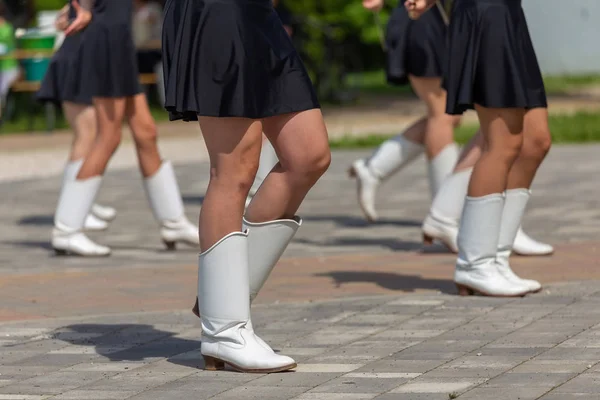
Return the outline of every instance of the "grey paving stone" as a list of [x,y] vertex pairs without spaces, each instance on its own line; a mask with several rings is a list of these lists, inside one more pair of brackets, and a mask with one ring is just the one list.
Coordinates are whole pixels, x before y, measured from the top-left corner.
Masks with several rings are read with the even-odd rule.
[[302,388],[300,387],[286,387],[284,391],[279,387],[255,386],[242,386],[224,392],[211,398],[215,400],[237,400],[241,399],[256,400],[284,400],[291,399],[309,390],[309,387]]
[[388,391],[410,380],[410,378],[358,378],[344,376],[337,378],[316,387],[309,392],[320,393],[376,393],[380,394]]
[[486,387],[546,387],[554,387],[562,384],[568,381],[577,375],[574,373],[517,373],[509,372],[491,380],[484,385]]
[[542,360],[559,360],[563,359],[570,360],[587,360],[591,362],[595,361],[600,359],[600,349],[592,348],[587,349],[585,348],[558,347],[548,350],[536,357],[537,359]]
[[296,400],[369,400],[375,398],[376,394],[372,393],[310,393],[304,393],[292,399]]
[[560,386],[554,389],[552,393],[581,393],[596,394],[600,393],[600,374],[594,373],[586,373],[577,376]]
[[184,399],[205,400],[209,399],[215,395],[210,389],[206,392],[200,391],[168,390],[169,391],[160,390],[152,390],[144,391],[137,395],[127,398],[127,400],[179,400]]
[[385,348],[376,348],[378,349],[371,348],[351,347],[345,346],[309,359],[311,363],[364,363],[374,361],[389,356],[391,349]]
[[551,393],[545,395],[539,398],[539,400],[600,400],[600,394],[578,393],[555,393],[551,392]]
[[295,387],[310,387],[320,385],[332,380],[342,375],[344,372],[332,373],[310,373],[294,372],[296,373],[276,374],[270,374],[248,382],[247,385],[252,386],[286,387],[290,386]]
[[447,394],[454,393],[461,393],[471,388],[479,385],[486,381],[485,379],[469,378],[426,378],[424,375],[418,378],[417,378],[390,391],[390,393],[443,393]]
[[394,393],[390,393],[388,394],[383,394],[376,397],[376,400],[449,400],[449,394],[445,393]]
[[124,400],[132,397],[137,392],[133,391],[105,391],[83,390],[74,390],[59,395],[52,398],[54,400]]
[[522,387],[510,388],[506,387],[502,388],[501,387],[495,388],[487,388],[477,387],[459,396],[458,399],[463,400],[507,400],[507,395],[509,399],[528,400],[533,400],[539,398],[550,390],[550,387]]
[[354,372],[393,373],[423,373],[446,363],[446,360],[405,360],[385,359],[370,363],[354,371]]
[[548,373],[571,374],[573,373],[578,374],[586,371],[591,364],[585,360],[581,361],[563,360],[545,360],[533,359],[522,364],[514,368],[511,372],[518,373]]

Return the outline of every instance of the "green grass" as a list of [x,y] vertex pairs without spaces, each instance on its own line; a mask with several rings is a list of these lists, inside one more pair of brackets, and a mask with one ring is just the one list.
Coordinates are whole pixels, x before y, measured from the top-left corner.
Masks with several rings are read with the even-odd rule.
[[399,86],[387,84],[385,73],[382,69],[375,71],[367,71],[365,72],[348,74],[347,79],[348,88],[356,90],[363,94],[377,95],[378,94],[384,95],[385,94],[405,94],[412,93],[412,90],[409,85]]
[[[5,121],[0,128],[0,135],[28,133],[34,131],[42,132],[47,130],[44,111],[40,108],[32,117],[23,110],[27,110],[27,106],[23,106],[18,103],[19,112],[14,119]],[[168,121],[168,113],[161,107],[157,105],[151,105],[151,113],[157,122]],[[61,112],[57,109],[56,116],[55,130],[70,129]],[[32,130],[30,130],[30,119],[33,118]]]
[[[600,142],[600,112],[580,112],[573,115],[550,115],[549,120],[550,129],[553,139],[553,143],[577,143]],[[372,148],[378,146],[386,140],[393,136],[392,135],[372,134],[360,137],[347,136],[337,139],[332,139],[330,143],[332,149],[355,149]],[[457,142],[461,144],[467,143],[478,129],[477,125],[468,124],[461,126],[455,130],[455,137]]]
[[[386,81],[385,72],[381,70],[350,74],[347,78],[347,82],[350,87],[359,91],[365,94],[382,94],[405,93],[412,93],[409,85],[400,87],[389,85]],[[572,90],[586,86],[590,86],[600,85],[600,75],[585,75],[583,76],[548,76],[544,77],[544,81],[546,88],[548,94],[553,95],[564,94]]]
[[544,83],[548,94],[554,94],[554,95],[567,93],[568,91],[588,86],[600,86],[600,75],[585,75],[583,76],[548,76],[544,77]]

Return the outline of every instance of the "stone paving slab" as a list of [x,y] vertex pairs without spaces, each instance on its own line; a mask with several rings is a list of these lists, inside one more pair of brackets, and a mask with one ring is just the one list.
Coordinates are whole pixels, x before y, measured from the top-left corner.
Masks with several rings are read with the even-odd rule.
[[[91,259],[54,257],[48,245],[55,204],[60,184],[60,177],[0,183],[3,200],[0,204],[0,320],[8,320],[145,311],[163,311],[188,308],[195,294],[195,280],[198,249],[182,247],[178,252],[166,252],[159,241],[157,226],[148,207],[137,170],[128,169],[108,173],[99,201],[118,207],[119,215],[108,231],[91,235],[95,240],[113,247],[114,253],[110,258]],[[384,184],[377,202],[382,218],[377,224],[367,224],[358,209],[354,195],[356,184],[345,175],[346,168],[355,158],[368,155],[369,151],[335,152],[332,168],[309,195],[300,212],[306,222],[286,252],[283,259],[257,300],[265,303],[313,300],[351,296],[407,293],[428,291],[454,293],[451,276],[455,256],[438,247],[423,249],[420,243],[420,224],[428,209],[429,197],[424,163],[421,159]],[[534,195],[525,219],[525,228],[533,237],[555,244],[557,253],[551,257],[513,257],[513,266],[518,273],[549,283],[573,280],[600,279],[600,226],[599,187],[595,183],[600,166],[599,145],[558,146],[552,150],[534,185]],[[176,165],[188,216],[195,221],[202,202],[208,168],[206,163],[184,163]]]
[[253,308],[256,331],[277,350],[294,357],[300,364],[295,372],[268,375],[204,371],[199,351],[200,331],[197,320],[189,311],[134,313],[0,323],[0,399],[114,400],[127,399],[295,399],[299,400],[408,399],[597,399],[600,388],[600,282],[585,281],[551,285],[546,293],[519,299],[463,298],[447,294],[413,294],[406,296],[390,295],[285,304],[260,304]]

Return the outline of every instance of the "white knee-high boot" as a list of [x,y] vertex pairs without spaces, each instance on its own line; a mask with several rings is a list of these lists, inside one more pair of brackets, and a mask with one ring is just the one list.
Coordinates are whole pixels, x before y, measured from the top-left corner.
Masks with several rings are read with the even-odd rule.
[[530,197],[530,190],[523,188],[521,189],[511,189],[506,191],[505,196],[505,202],[502,216],[496,261],[499,266],[499,270],[509,282],[527,286],[531,292],[539,292],[542,288],[541,284],[535,280],[523,279],[517,276],[510,267],[509,260],[516,237],[528,202]]
[[285,371],[296,367],[295,361],[289,357],[276,354],[268,347],[263,345],[252,330],[247,327],[250,317],[250,299],[248,265],[248,240],[247,233],[235,232],[226,236],[199,256],[198,293],[202,327],[201,351],[208,370],[223,369],[225,363],[242,372],[267,373]]
[[185,217],[183,202],[172,165],[169,161],[164,161],[158,171],[152,176],[144,179],[144,186],[151,208],[156,219],[159,223],[161,227],[160,231],[161,237],[167,248],[171,250],[175,249],[177,243],[184,243],[194,246],[199,246],[199,241],[198,228]]
[[433,159],[429,160],[428,167],[428,174],[432,199],[435,197],[441,186],[446,179],[451,176],[459,157],[460,151],[459,146],[455,143],[451,143],[442,149]]
[[504,203],[504,194],[497,193],[481,197],[466,197],[458,238],[459,252],[455,270],[454,280],[461,296],[477,293],[489,296],[506,297],[522,296],[530,292],[529,288],[521,284],[508,281],[504,275],[499,271],[499,267],[496,261]]
[[[434,199],[429,213],[425,219],[422,227],[424,242],[426,244],[431,244],[434,240],[438,240],[446,245],[454,253],[458,252],[456,241],[460,219],[463,210],[465,198],[467,194],[469,183],[473,168],[467,168],[451,175],[444,181],[438,193]],[[540,256],[552,254],[554,250],[551,245],[539,242],[531,238],[519,227],[514,243],[513,252],[520,255]]]
[[359,205],[367,220],[372,222],[377,220],[378,216],[375,207],[375,200],[377,188],[382,182],[393,174],[413,161],[424,152],[424,147],[405,138],[401,133],[400,135],[386,141],[381,145],[378,148],[369,159],[360,159],[355,161],[349,169],[349,176],[357,178],[357,195]]
[[[104,206],[97,204],[93,204],[90,212],[86,217],[84,225],[85,230],[92,231],[100,231],[108,229],[108,222],[113,220],[116,216],[116,210],[111,207]],[[84,159],[73,161],[69,161],[66,165],[64,170],[62,188],[66,184],[64,183],[75,180],[84,161]]]
[[[299,216],[292,219],[286,219],[276,220],[260,223],[256,223],[248,222],[244,217],[243,224],[243,229],[248,231],[249,275],[249,283],[250,303],[252,303],[256,297],[289,244],[302,224],[302,220]],[[200,317],[198,306],[198,298],[193,309],[194,314]],[[247,329],[254,330],[250,319],[247,325]],[[269,346],[258,337],[260,343]]]
[[102,176],[97,176],[83,180],[78,180],[66,181],[60,195],[55,216],[54,227],[52,234],[52,245],[56,253],[60,255],[69,254],[84,256],[106,256],[110,254],[110,248],[99,245],[90,240],[83,232],[85,220],[96,197],[102,182]]
[[458,251],[457,239],[459,223],[463,209],[472,170],[472,168],[460,171],[449,176],[442,184],[432,203],[429,213],[425,219],[422,227],[424,242],[426,244],[432,244],[434,240],[438,240],[446,245],[452,252],[457,253]]
[[279,161],[275,150],[269,140],[263,140],[259,161],[259,165],[255,179],[252,185],[246,200],[246,206],[248,206],[253,197],[256,193],[261,185],[273,168]]

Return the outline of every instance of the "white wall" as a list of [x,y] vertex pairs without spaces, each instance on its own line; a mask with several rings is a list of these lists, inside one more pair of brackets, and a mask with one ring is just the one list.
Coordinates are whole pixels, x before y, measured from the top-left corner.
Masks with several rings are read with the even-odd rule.
[[531,36],[542,71],[546,74],[600,74],[600,0],[523,0],[523,6],[526,15]]

